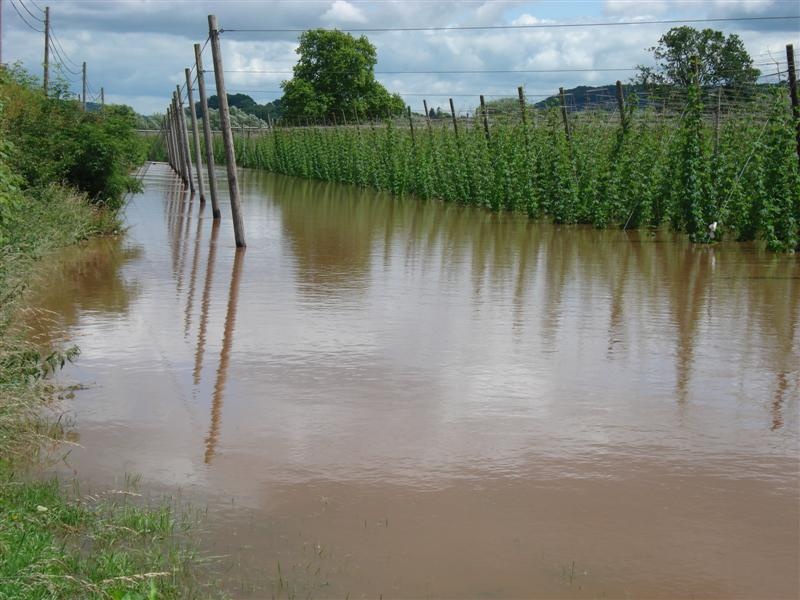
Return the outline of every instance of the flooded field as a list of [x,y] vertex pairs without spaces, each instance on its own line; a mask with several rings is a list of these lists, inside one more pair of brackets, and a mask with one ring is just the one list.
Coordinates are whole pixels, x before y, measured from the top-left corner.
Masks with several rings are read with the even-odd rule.
[[83,354],[64,377],[85,386],[67,405],[79,442],[59,468],[95,490],[118,486],[125,473],[141,473],[143,492],[177,494],[209,510],[200,535],[204,552],[219,557],[213,571],[234,597],[296,597],[797,598],[800,537],[798,446],[800,380],[800,259],[771,254],[743,245],[694,246],[668,235],[539,225],[517,217],[244,170],[241,179],[248,248],[236,253],[225,199],[220,227],[212,226],[211,209],[188,199],[164,165],[152,165],[126,213],[130,230],[121,240],[100,240],[63,255],[34,296],[33,304],[54,313],[30,313],[30,325],[39,336],[78,344]]

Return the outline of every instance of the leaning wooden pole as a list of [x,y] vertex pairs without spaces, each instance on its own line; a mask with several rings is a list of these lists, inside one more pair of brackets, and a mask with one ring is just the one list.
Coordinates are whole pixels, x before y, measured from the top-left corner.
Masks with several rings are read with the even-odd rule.
[[568,141],[571,141],[571,137],[567,111],[566,98],[564,88],[560,86],[559,90],[559,94],[562,117],[563,122],[565,130],[566,137]]
[[184,153],[186,174],[191,194],[194,194],[195,190],[192,174],[191,154],[188,141],[188,129],[186,125],[184,109],[182,101],[180,85],[176,85],[176,97],[178,112],[179,134],[180,139],[179,141],[182,145]]
[[793,115],[796,126],[796,142],[798,158],[800,162],[800,103],[798,99],[798,94],[794,52],[792,43],[786,46],[786,51],[788,67],[788,77]]
[[490,140],[490,131],[488,117],[488,112],[485,103],[484,95],[480,95],[480,103],[484,128],[485,136],[487,140]]
[[162,123],[162,128],[164,135],[166,150],[167,158],[167,162],[170,168],[174,170],[174,163],[172,151],[171,138],[171,132],[169,126],[169,121],[170,117],[169,112],[169,108],[167,108],[165,115],[164,121]]
[[230,124],[230,118],[228,102],[225,85],[217,19],[215,15],[208,15],[209,33],[219,106],[220,119],[226,156],[226,164],[235,241],[237,247],[246,247],[243,221],[240,204],[234,142]]
[[449,102],[454,130],[455,137],[458,137],[458,130],[457,119],[454,107],[454,103],[452,98],[449,98]]
[[205,193],[202,172],[202,160],[200,148],[199,134],[193,95],[191,75],[190,69],[186,67],[185,72],[187,91],[187,98],[191,119],[193,143],[193,147],[195,155],[196,170],[197,186],[201,205],[205,203]]
[[524,90],[522,86],[518,86],[518,97],[520,108],[521,121],[524,128],[527,124],[526,103],[524,94]]
[[620,121],[623,129],[627,129],[627,123],[625,109],[624,98],[624,94],[622,84],[620,80],[616,80],[616,96],[620,118]]
[[178,115],[177,93],[173,92],[172,105],[172,120],[175,143],[177,150],[179,171],[184,185],[188,187],[189,182],[188,180],[186,168],[186,159],[183,150],[183,146],[180,140],[180,123]]
[[50,9],[48,5],[45,9],[44,36],[45,40],[44,47],[43,82],[43,90],[46,97],[48,93],[49,83],[49,63],[50,41]]
[[203,124],[204,142],[208,175],[209,188],[212,206],[212,215],[214,220],[218,220],[222,217],[219,207],[214,155],[213,150],[213,136],[209,116],[202,58],[202,50],[200,44],[194,44],[194,48],[197,77],[198,90]]

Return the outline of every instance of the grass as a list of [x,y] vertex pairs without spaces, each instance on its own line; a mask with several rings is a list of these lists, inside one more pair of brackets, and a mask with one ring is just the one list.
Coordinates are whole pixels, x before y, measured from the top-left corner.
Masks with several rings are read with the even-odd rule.
[[64,443],[69,429],[58,415],[59,390],[47,378],[80,353],[76,347],[42,351],[30,342],[15,319],[30,279],[63,247],[94,236],[113,232],[119,227],[115,214],[92,205],[84,195],[58,185],[25,192],[24,209],[13,213],[13,225],[7,220],[0,252],[0,598],[107,598],[118,599],[199,597],[213,594],[197,582],[199,557],[192,545],[189,531],[198,516],[167,501],[149,503],[133,490],[137,479],[128,477],[126,489],[92,496],[80,495],[72,484],[54,479],[41,481],[32,476],[32,468],[40,462],[41,448]]

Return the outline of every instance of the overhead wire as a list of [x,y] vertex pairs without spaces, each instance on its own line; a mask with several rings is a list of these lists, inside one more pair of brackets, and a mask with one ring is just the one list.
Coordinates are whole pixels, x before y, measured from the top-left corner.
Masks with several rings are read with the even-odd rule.
[[24,0],[16,0],[29,15],[34,19],[44,24],[44,22],[45,22],[43,18],[37,16],[26,7],[23,1]]
[[16,5],[14,0],[10,0],[10,4],[16,13],[20,18],[29,28],[38,33],[44,33],[44,31],[35,27],[28,22],[24,16],[19,10]]
[[[703,23],[728,22],[750,22],[800,19],[800,15],[772,15],[770,16],[733,17],[687,19],[640,20],[632,21],[573,23],[546,23],[503,25],[447,26],[403,27],[377,27],[347,28],[337,29],[344,32],[361,33],[396,32],[429,31],[468,31],[491,30],[512,30],[566,28],[630,26],[641,25],[666,24]],[[219,33],[255,32],[272,33],[302,33],[308,29],[286,28],[258,28],[236,27],[234,28],[220,28]]]

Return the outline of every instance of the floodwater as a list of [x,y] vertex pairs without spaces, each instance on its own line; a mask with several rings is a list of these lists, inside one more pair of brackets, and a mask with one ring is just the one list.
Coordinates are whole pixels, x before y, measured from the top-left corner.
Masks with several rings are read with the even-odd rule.
[[144,175],[145,191],[132,199],[126,214],[129,230],[121,239],[99,240],[60,256],[32,303],[53,313],[32,312],[30,326],[45,338],[77,343],[83,353],[65,377],[86,387],[65,405],[75,420],[77,442],[61,468],[96,490],[118,486],[123,473],[141,473],[145,492],[176,494],[209,509],[199,535],[204,552],[218,557],[211,572],[234,597],[296,597],[797,598],[800,531],[798,444],[800,381],[800,260],[741,245],[695,246],[668,235],[534,224],[523,218],[250,171],[241,174],[248,249],[236,253],[225,196],[220,226],[213,226],[209,208],[189,199],[163,164],[153,164]]

